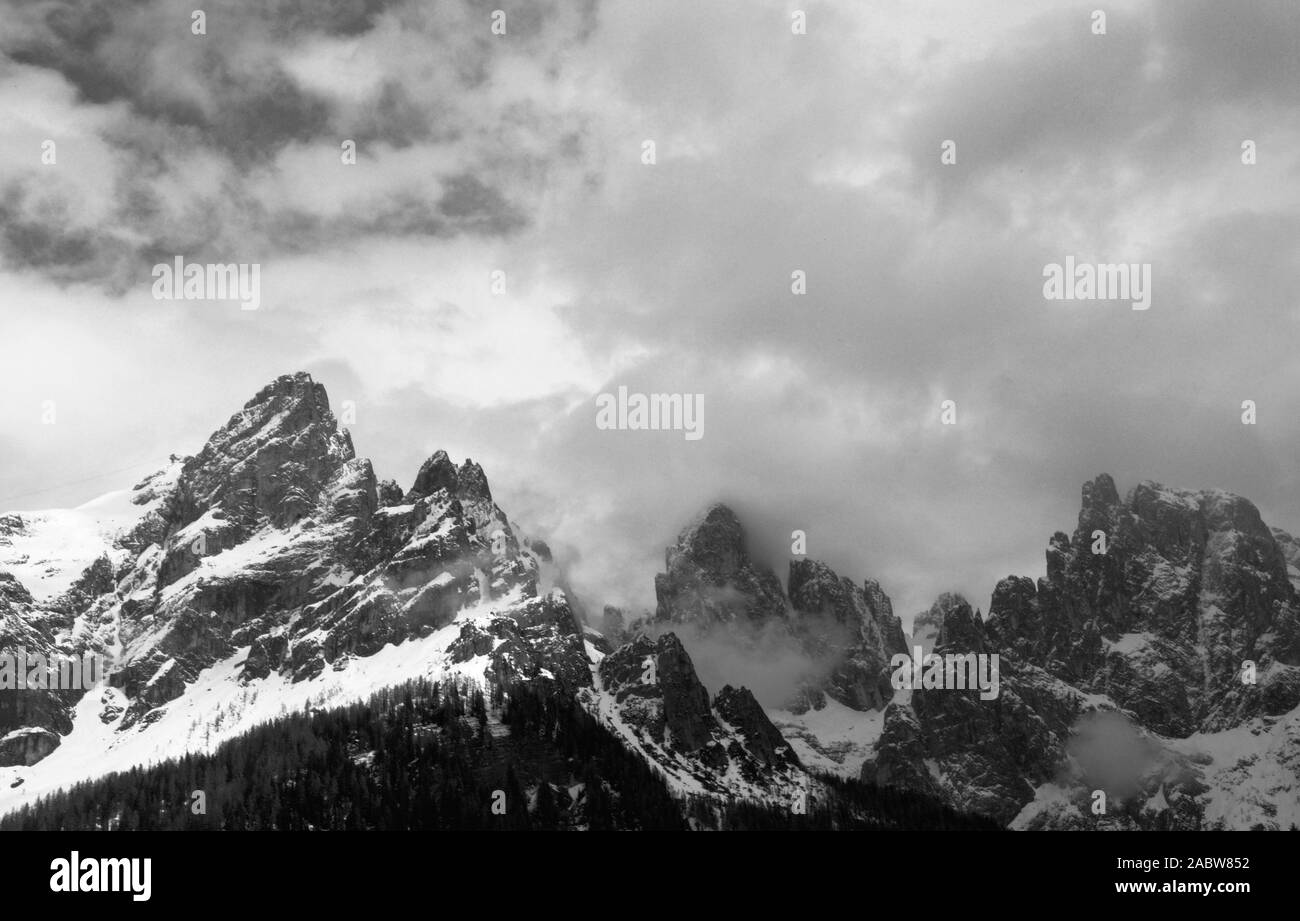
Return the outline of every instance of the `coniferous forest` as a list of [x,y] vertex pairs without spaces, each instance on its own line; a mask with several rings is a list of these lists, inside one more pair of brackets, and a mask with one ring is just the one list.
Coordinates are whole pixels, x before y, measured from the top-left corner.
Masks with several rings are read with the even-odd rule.
[[996,829],[994,822],[955,811],[925,796],[820,775],[827,793],[800,815],[783,806],[673,795],[662,778],[583,708],[570,692],[543,681],[492,689],[488,695],[472,686],[416,680],[381,691],[365,701],[329,711],[312,710],[280,718],[225,743],[209,754],[193,755],[83,783],[25,806],[0,820],[0,830],[679,830],[687,827],[742,830],[919,829]]

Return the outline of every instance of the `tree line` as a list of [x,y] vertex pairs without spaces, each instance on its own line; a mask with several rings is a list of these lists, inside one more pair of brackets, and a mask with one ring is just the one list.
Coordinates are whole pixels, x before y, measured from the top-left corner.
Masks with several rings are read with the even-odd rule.
[[583,707],[571,690],[546,680],[492,687],[490,694],[468,683],[417,679],[377,692],[365,700],[330,710],[308,709],[259,726],[205,754],[190,754],[158,764],[119,772],[49,795],[0,819],[0,830],[680,830],[700,828],[735,830],[996,829],[992,821],[959,813],[926,796],[829,776],[819,776],[824,793],[797,810],[791,805],[673,795],[660,775]]

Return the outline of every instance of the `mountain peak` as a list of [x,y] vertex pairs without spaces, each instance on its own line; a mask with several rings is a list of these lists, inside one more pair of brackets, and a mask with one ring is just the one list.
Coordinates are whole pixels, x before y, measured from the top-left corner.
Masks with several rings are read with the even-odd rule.
[[464,500],[481,500],[490,501],[492,497],[486,476],[481,466],[468,458],[457,468],[445,450],[439,449],[421,466],[414,483],[407,496],[407,501],[415,501],[444,489],[453,497]]
[[958,593],[946,592],[940,595],[930,610],[930,619],[939,623],[936,648],[959,652],[982,652],[985,647],[985,632],[983,622],[979,614],[973,611],[968,601]]
[[315,382],[308,372],[301,371],[290,374],[281,375],[266,385],[251,399],[243,406],[246,410],[269,402],[308,402],[324,413],[329,412],[328,396],[323,385]]
[[706,630],[716,623],[740,621],[751,626],[760,625],[774,618],[785,620],[787,603],[779,578],[768,567],[752,562],[747,552],[742,527],[735,513],[723,503],[714,503],[683,529],[674,545],[666,549],[665,572],[655,576],[657,605],[656,618],[681,623],[690,622]]
[[1120,504],[1121,499],[1113,478],[1108,473],[1102,473],[1082,485],[1082,506],[1084,510],[1093,509],[1101,510]]
[[339,426],[330,408],[325,388],[304,371],[279,377],[264,387],[208,439],[202,450],[185,462],[180,483],[185,500],[179,524],[183,525],[220,504],[226,517],[251,527],[262,515],[279,526],[305,515],[327,482],[356,457],[350,437]]
[[684,557],[720,581],[732,576],[748,563],[743,530],[737,515],[724,503],[714,503],[683,529],[678,538],[675,548],[669,552],[671,558]]

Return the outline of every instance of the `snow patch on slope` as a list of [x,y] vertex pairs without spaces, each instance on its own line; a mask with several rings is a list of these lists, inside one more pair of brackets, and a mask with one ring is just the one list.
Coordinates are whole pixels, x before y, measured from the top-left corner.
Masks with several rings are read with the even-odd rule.
[[[367,658],[344,658],[314,678],[295,683],[276,672],[261,680],[243,683],[240,677],[248,646],[203,671],[181,696],[155,711],[157,718],[120,732],[121,712],[105,723],[100,716],[108,707],[124,708],[130,703],[119,689],[100,687],[85,694],[74,710],[72,731],[52,753],[36,765],[0,768],[0,815],[34,801],[38,797],[82,781],[192,753],[211,752],[222,743],[257,726],[305,708],[334,708],[365,699],[378,690],[415,678],[466,680],[483,687],[489,658],[485,655],[454,664],[448,660],[447,651],[465,621],[484,621],[503,608],[500,600],[467,607],[450,623],[426,637],[387,646]],[[20,787],[10,786],[22,778]]]
[[1184,739],[1170,740],[1167,745],[1203,764],[1204,779],[1211,789],[1204,794],[1206,826],[1233,829],[1247,829],[1259,825],[1285,830],[1300,825],[1300,706],[1283,716],[1274,718],[1259,718],[1241,726],[1215,733],[1196,733]]
[[137,489],[112,491],[75,508],[11,513],[0,517],[0,570],[7,570],[26,587],[38,604],[53,600],[68,590],[88,566],[101,556],[107,555],[115,567],[130,555],[117,545],[117,541],[134,527],[144,516],[158,507],[169,485],[179,478],[182,463],[175,460],[171,465],[148,479]]
[[883,729],[884,711],[857,711],[827,696],[825,706],[819,710],[810,709],[804,715],[782,710],[767,710],[769,718],[790,744],[802,763],[810,769],[856,779]]

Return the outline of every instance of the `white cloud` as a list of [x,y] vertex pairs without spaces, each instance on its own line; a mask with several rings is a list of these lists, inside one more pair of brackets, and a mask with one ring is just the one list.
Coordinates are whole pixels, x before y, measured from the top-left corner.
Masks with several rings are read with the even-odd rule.
[[[1091,36],[1087,4],[929,2],[809,5],[809,36],[793,36],[781,4],[611,3],[589,16],[567,5],[512,22],[512,40],[488,44],[479,9],[467,5],[442,22],[416,4],[395,4],[365,29],[275,37],[260,18],[207,46],[263,73],[287,74],[295,108],[282,114],[250,84],[218,80],[167,43],[128,67],[143,21],[114,34],[102,60],[130,89],[106,104],[89,104],[51,71],[24,64],[0,105],[22,129],[0,152],[25,152],[46,119],[83,132],[66,155],[88,166],[58,181],[85,187],[79,221],[133,247],[193,245],[195,252],[254,253],[264,264],[264,312],[165,304],[42,280],[57,273],[24,262],[10,222],[2,317],[18,357],[0,371],[6,394],[0,496],[73,477],[77,451],[123,455],[147,443],[188,450],[273,375],[313,368],[336,400],[361,399],[357,447],[405,485],[436,446],[482,461],[503,505],[569,557],[589,600],[652,606],[652,575],[676,530],[708,501],[734,502],[764,557],[780,567],[793,526],[844,576],[879,578],[906,617],[953,587],[982,607],[1001,575],[1040,573],[1047,536],[1072,526],[1080,483],[1105,469],[1127,486],[1144,477],[1235,490],[1257,501],[1270,523],[1300,525],[1291,461],[1300,438],[1293,396],[1299,130],[1289,62],[1262,60],[1296,12],[1265,5],[1225,22],[1211,5],[1128,2],[1110,5],[1108,36]],[[1156,301],[1146,315],[1112,304],[1043,302],[1041,267],[1064,257],[1153,263]],[[620,385],[706,395],[704,440],[594,429],[594,394]],[[52,383],[77,412],[55,440],[21,420]],[[1242,398],[1259,400],[1261,425],[1246,432],[1236,419]],[[960,425],[939,427],[938,401],[957,400]],[[339,141],[357,136],[358,166],[340,166]],[[1240,165],[1244,137],[1261,142],[1258,166]],[[188,100],[207,123],[168,122]],[[659,165],[641,165],[642,139],[659,141]],[[791,269],[808,271],[808,295],[790,294]],[[943,139],[958,141],[958,165],[938,163]],[[506,271],[507,295],[486,293],[494,269]],[[21,17],[14,43],[41,31]],[[241,116],[272,105],[262,123]]]

